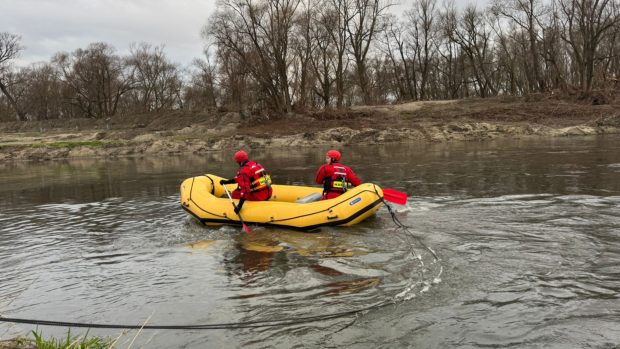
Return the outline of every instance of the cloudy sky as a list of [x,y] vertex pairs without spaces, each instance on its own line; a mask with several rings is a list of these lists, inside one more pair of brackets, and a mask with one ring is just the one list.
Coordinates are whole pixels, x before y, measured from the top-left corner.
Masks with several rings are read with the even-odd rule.
[[200,37],[200,31],[215,8],[215,0],[0,0],[0,31],[17,34],[22,37],[21,44],[25,47],[17,64],[21,65],[50,60],[53,54],[60,51],[72,52],[78,48],[86,48],[90,43],[102,41],[111,44],[121,54],[127,53],[131,43],[147,42],[153,45],[165,45],[165,52],[172,61],[184,65],[189,64],[193,58],[202,57],[203,43]]
[[[165,45],[165,52],[171,60],[184,66],[190,64],[193,59],[202,57],[204,43],[200,36],[201,29],[215,9],[216,0],[0,0],[0,32],[8,32],[22,36],[21,44],[25,47],[16,63],[20,66],[43,61],[49,61],[54,54],[61,51],[72,52],[79,48],[85,48],[92,42],[105,42],[112,45],[121,54],[127,54],[131,43],[145,42],[156,46]],[[411,0],[394,0],[395,6],[391,11],[398,14],[410,6]],[[457,5],[462,6],[469,1],[484,5],[489,0],[456,0]]]

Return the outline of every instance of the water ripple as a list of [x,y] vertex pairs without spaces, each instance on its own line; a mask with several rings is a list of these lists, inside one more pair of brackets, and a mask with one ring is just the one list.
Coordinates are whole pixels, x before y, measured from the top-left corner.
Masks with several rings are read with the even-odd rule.
[[[601,152],[598,144],[579,141],[569,148],[552,144],[503,148],[471,143],[443,148],[437,144],[421,149],[373,147],[346,155],[364,177],[381,179],[381,185],[409,192],[409,205],[395,208],[398,219],[411,228],[407,232],[395,226],[386,208],[364,223],[348,228],[325,228],[314,235],[257,226],[252,235],[241,234],[238,226],[204,227],[178,207],[179,180],[188,176],[188,168],[235,172],[219,153],[200,157],[133,160],[89,163],[76,168],[65,164],[28,165],[0,174],[3,183],[0,204],[0,301],[2,315],[75,321],[128,323],[187,324],[294,319],[354,310],[377,304],[388,305],[354,316],[280,327],[215,332],[211,335],[173,331],[154,332],[153,347],[385,347],[606,347],[619,342],[618,324],[620,289],[620,189],[617,179],[617,142]],[[292,183],[312,181],[311,166],[296,167],[270,156],[264,159],[274,164],[274,179]],[[318,156],[291,149],[287,156],[308,164],[323,160]]]

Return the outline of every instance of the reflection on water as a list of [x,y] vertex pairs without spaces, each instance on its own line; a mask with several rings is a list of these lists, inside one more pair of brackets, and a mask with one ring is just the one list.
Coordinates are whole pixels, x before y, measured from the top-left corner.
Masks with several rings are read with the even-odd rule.
[[[0,164],[0,315],[66,321],[141,324],[148,318],[150,324],[204,324],[291,319],[345,312],[387,302],[393,305],[347,317],[280,327],[225,331],[219,333],[162,331],[138,337],[148,347],[277,347],[333,345],[375,347],[441,347],[470,346],[565,347],[604,346],[620,342],[619,322],[620,262],[620,138],[616,137],[501,142],[343,148],[343,163],[353,167],[363,179],[410,193],[409,206],[396,208],[398,219],[412,228],[411,235],[396,228],[386,209],[359,225],[346,228],[324,228],[312,234],[255,226],[251,235],[243,234],[238,226],[204,227],[188,217],[178,204],[179,183],[185,178],[206,172],[232,177],[236,170],[230,151],[202,156]],[[326,149],[255,151],[254,158],[269,169],[278,184],[311,184]],[[25,332],[32,327],[0,324],[0,337]],[[62,335],[66,329],[47,327],[44,333]],[[113,331],[97,330],[90,334],[118,335]],[[438,262],[427,247],[438,253]]]

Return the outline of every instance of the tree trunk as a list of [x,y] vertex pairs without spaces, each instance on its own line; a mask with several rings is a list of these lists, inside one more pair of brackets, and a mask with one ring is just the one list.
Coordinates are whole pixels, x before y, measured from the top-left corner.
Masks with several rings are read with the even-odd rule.
[[0,89],[4,94],[11,105],[14,109],[16,113],[18,121],[22,121],[26,120],[26,114],[22,112],[17,103],[8,90],[4,84],[0,81]]

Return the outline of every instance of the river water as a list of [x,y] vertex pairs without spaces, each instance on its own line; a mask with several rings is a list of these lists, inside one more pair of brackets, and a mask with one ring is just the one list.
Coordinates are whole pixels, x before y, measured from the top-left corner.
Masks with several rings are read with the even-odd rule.
[[[235,171],[231,151],[200,156],[154,157],[140,159],[92,160],[0,164],[0,317],[91,323],[145,325],[210,325],[226,327],[255,323],[256,327],[190,330],[143,330],[91,329],[89,335],[118,337],[117,348],[283,347],[436,348],[514,347],[519,348],[617,348],[620,342],[620,137],[574,138],[343,148],[343,160],[364,180],[409,193],[408,206],[393,205],[396,219],[410,228],[398,228],[387,209],[355,227],[327,228],[312,234],[258,226],[250,236],[233,226],[205,227],[192,220],[179,206],[179,183],[185,178],[207,172],[230,177]],[[254,158],[270,170],[275,182],[283,184],[310,184],[327,148],[274,150],[267,153],[254,152]],[[0,323],[0,340],[29,332],[36,325]],[[66,335],[66,327],[39,326],[45,337]]]

